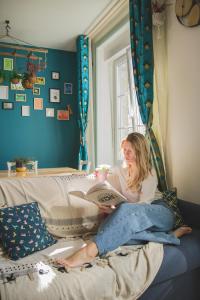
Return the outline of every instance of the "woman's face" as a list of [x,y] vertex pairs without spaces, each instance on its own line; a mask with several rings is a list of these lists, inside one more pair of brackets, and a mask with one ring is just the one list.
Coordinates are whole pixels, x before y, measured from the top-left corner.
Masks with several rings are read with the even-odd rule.
[[129,141],[124,141],[122,147],[122,149],[125,161],[128,163],[130,162],[131,163],[136,161],[136,156],[135,151],[132,145]]

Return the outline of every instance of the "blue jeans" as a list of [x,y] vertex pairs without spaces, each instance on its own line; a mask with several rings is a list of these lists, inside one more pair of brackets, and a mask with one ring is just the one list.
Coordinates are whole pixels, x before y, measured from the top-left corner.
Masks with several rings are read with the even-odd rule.
[[141,244],[148,241],[170,244],[179,245],[181,241],[172,234],[167,232],[173,229],[174,225],[175,217],[173,213],[161,200],[160,203],[154,204],[147,204],[123,203],[111,214],[110,214],[100,226],[96,235],[93,240],[96,244],[98,249],[99,255],[103,255],[110,251],[111,251],[122,245],[126,245]]

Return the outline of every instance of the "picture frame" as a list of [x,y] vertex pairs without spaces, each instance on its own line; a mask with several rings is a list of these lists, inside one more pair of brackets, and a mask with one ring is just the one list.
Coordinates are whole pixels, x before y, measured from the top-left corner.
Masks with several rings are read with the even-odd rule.
[[49,98],[50,102],[55,103],[60,103],[60,89],[56,88],[50,88],[49,91]]
[[20,102],[26,102],[26,94],[15,94],[15,101]]
[[36,80],[35,85],[45,85],[45,77],[36,77]]
[[3,100],[8,100],[9,87],[7,86],[0,85],[0,99]]
[[4,58],[3,61],[3,69],[6,71],[13,71],[13,59],[11,58]]
[[9,102],[5,101],[6,102],[2,102],[2,109],[5,110],[13,110],[14,108],[14,103],[13,102]]
[[43,98],[34,98],[34,110],[43,110]]
[[40,95],[40,88],[38,87],[33,87],[33,95]]
[[60,78],[60,72],[54,71],[52,71],[51,76],[52,79],[55,80],[59,80]]
[[64,94],[72,94],[72,87],[73,89],[72,83],[69,83],[65,82],[64,85]]
[[30,115],[30,106],[22,105],[21,110],[21,115],[24,117],[29,117]]
[[25,89],[22,85],[22,78],[21,80],[20,78],[19,83],[15,84],[11,83],[10,85],[10,89],[13,90],[25,90]]
[[54,108],[46,108],[46,117],[52,117],[50,118],[54,117]]
[[57,120],[69,120],[69,111],[67,110],[57,110]]

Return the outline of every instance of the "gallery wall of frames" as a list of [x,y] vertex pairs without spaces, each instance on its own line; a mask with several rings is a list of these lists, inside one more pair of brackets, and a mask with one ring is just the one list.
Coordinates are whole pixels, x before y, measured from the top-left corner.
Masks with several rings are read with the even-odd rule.
[[0,122],[1,136],[0,159],[0,170],[5,170],[7,167],[6,162],[11,160],[15,157],[27,157],[31,159],[38,160],[40,168],[57,167],[77,167],[78,161],[79,141],[79,131],[77,121],[77,96],[76,92],[77,88],[76,67],[76,53],[51,49],[46,49],[45,58],[43,53],[35,54],[31,51],[29,55],[21,55],[19,51],[8,48],[0,49]]

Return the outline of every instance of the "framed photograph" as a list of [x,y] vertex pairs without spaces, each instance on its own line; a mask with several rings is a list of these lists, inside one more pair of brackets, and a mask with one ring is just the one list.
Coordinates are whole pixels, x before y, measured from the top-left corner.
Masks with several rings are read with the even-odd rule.
[[69,111],[67,110],[57,110],[57,120],[69,120]]
[[52,102],[59,103],[60,101],[60,89],[54,89],[50,88],[50,102]]
[[2,109],[6,110],[10,110],[14,109],[14,103],[12,102],[2,102]]
[[26,102],[26,94],[16,94],[15,96],[15,100],[18,102]]
[[30,115],[30,106],[22,106],[21,108],[22,116],[27,117],[31,116]]
[[52,71],[52,79],[57,80],[61,79],[60,78],[60,73],[56,71]]
[[22,85],[22,80],[20,79],[19,83],[15,84],[11,83],[10,87],[12,91],[13,90],[25,90],[23,86]]
[[12,71],[13,69],[13,59],[11,58],[4,58],[3,61],[3,69],[7,71]]
[[72,83],[64,83],[64,94],[72,94]]
[[46,117],[54,117],[54,108],[46,108]]
[[34,110],[43,110],[43,98],[34,98]]
[[36,77],[36,81],[35,84],[38,85],[45,85],[45,77]]
[[36,95],[40,95],[40,89],[41,88],[35,87],[33,89],[33,94]]
[[8,86],[0,86],[0,99],[5,100],[9,99],[8,98],[8,94],[9,88]]

